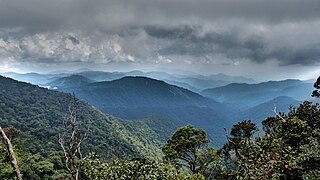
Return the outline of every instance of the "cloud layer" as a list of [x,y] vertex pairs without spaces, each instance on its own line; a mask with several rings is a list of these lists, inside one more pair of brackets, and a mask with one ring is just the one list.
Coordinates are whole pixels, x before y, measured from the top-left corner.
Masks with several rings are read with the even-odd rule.
[[78,63],[87,63],[106,64],[115,62],[137,64],[171,64],[175,66],[182,65],[198,64],[199,68],[210,65],[217,66],[238,66],[242,64],[269,64],[280,66],[302,66],[319,65],[320,49],[320,2],[316,0],[303,1],[299,0],[267,0],[269,1],[243,0],[236,1],[230,0],[146,0],[127,1],[123,0],[58,0],[54,1],[44,0],[28,0],[22,1],[0,0],[0,55],[1,61],[16,65],[25,63],[60,64],[73,62]]

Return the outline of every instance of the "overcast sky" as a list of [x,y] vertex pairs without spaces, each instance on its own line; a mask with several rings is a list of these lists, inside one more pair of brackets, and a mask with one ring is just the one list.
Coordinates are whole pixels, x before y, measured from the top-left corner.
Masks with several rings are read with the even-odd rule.
[[161,69],[179,69],[204,74],[210,74],[223,73],[235,75],[241,75],[258,79],[311,78],[320,74],[320,0],[166,0],[40,0],[0,0],[0,71],[11,71],[26,72],[30,71],[45,72],[68,69],[88,68],[96,70],[123,71],[138,69],[147,71]]

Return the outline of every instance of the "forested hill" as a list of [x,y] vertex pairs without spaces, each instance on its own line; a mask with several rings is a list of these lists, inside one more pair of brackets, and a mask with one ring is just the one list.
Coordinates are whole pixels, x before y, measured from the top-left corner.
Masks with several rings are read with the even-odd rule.
[[[13,126],[21,131],[19,139],[25,139],[24,146],[28,152],[35,153],[39,153],[45,156],[52,151],[61,151],[58,142],[58,134],[62,129],[62,123],[68,111],[70,102],[72,98],[70,94],[50,90],[26,83],[16,81],[12,79],[0,76],[0,126],[7,127]],[[138,156],[143,155],[148,151],[148,156],[155,156],[161,152],[156,145],[147,144],[149,141],[142,138],[149,138],[141,136],[138,138],[128,131],[123,121],[104,114],[90,105],[82,101],[79,101],[78,108],[78,120],[81,124],[81,128],[85,128],[89,120],[91,121],[91,134],[88,140],[84,143],[83,148],[84,152],[96,152],[105,158],[131,156]],[[160,147],[160,141],[156,141]],[[154,131],[150,129],[146,126],[147,130]],[[134,133],[137,134],[137,128]]]
[[219,102],[232,103],[246,108],[250,108],[266,102],[271,100],[280,96],[287,96],[295,99],[301,101],[310,99],[310,92],[312,92],[312,84],[308,82],[304,81],[297,80],[291,79],[280,81],[270,81],[256,84],[234,83],[221,87],[216,88],[212,88],[204,90],[201,94],[207,97],[209,97]]
[[140,119],[149,116],[156,116],[165,118],[184,125],[191,124],[197,127],[207,130],[209,135],[217,147],[223,144],[224,138],[224,132],[222,127],[230,127],[232,124],[227,119],[226,115],[233,110],[227,107],[223,104],[202,96],[197,93],[191,91],[180,87],[169,84],[163,81],[141,76],[131,76],[111,81],[98,82],[76,87],[67,87],[59,90],[71,93],[75,93],[76,96],[88,102],[106,113],[125,119]]
[[[152,115],[161,116],[167,118],[178,120],[184,120],[184,122],[192,124],[200,119],[204,121],[217,117],[221,120],[224,119],[221,111],[225,110],[224,105],[213,100],[204,97],[198,94],[183,88],[169,84],[162,81],[145,77],[137,77],[125,77],[118,80],[92,83],[81,86],[60,88],[60,90],[72,93],[73,92],[77,96],[102,110],[103,112],[127,119],[137,119]],[[193,114],[187,113],[191,111],[198,112]]]
[[83,96],[81,97],[86,97],[94,102],[94,101],[98,101],[101,105],[101,98],[106,99],[105,105],[111,107],[130,107],[137,106],[144,107],[175,106],[183,106],[190,105],[195,106],[198,104],[206,105],[203,103],[207,103],[208,99],[205,98],[198,94],[182,88],[168,84],[163,81],[158,80],[145,77],[135,76],[137,77],[126,77],[112,81],[108,81],[86,84],[80,87],[70,89],[77,92]]

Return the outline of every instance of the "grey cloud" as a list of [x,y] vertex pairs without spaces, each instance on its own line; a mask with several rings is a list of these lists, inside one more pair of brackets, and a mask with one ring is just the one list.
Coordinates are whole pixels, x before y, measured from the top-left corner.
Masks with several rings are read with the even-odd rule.
[[320,46],[318,45],[319,46],[310,47],[306,47],[299,50],[293,51],[289,49],[282,49],[275,52],[271,55],[271,57],[278,58],[282,60],[281,62],[280,60],[280,65],[285,66],[289,64],[311,65],[315,64],[319,64],[320,60]]
[[[211,32],[203,34],[201,32],[201,27],[191,27],[187,26],[175,28],[170,28],[154,27],[146,27],[145,30],[152,38],[165,39],[171,42],[168,46],[166,46],[159,50],[159,54],[164,55],[179,55],[200,56],[200,57],[218,54],[224,54],[228,58],[239,58],[248,59],[254,62],[261,63],[274,59],[278,60],[280,65],[294,65],[292,64],[309,65],[318,63],[320,58],[320,37],[313,37],[318,39],[319,44],[312,43],[291,49],[292,44],[287,44],[287,46],[281,47],[274,47],[266,42],[264,35],[258,36],[253,34],[249,35],[245,38],[241,37],[244,32],[240,31],[232,31],[220,33],[215,32]],[[293,38],[291,36],[282,38]],[[304,43],[298,41],[294,43]],[[282,39],[277,40],[281,41]]]
[[71,33],[65,32],[61,33],[44,33],[32,35],[27,35],[22,38],[11,37],[7,40],[0,38],[0,58],[13,57],[19,61],[24,62],[28,61],[30,62],[53,63],[76,62],[101,62],[124,61],[131,61],[134,59],[127,52],[126,54],[120,44],[122,42],[113,36],[109,36],[97,37],[93,35],[89,36],[84,35],[81,33]]
[[229,32],[219,33],[213,32],[202,34],[200,32],[201,27],[193,27],[185,26],[182,28],[168,28],[150,27],[146,28],[146,32],[151,36],[157,38],[161,38],[171,40],[172,42],[169,46],[165,47],[158,52],[163,55],[189,55],[204,56],[208,54],[223,53],[227,54],[230,57],[241,57],[252,56],[262,50],[264,45],[260,39],[250,39],[242,40],[238,37],[240,32]]
[[[319,63],[320,52],[320,33],[316,33],[320,27],[320,0],[303,1],[299,0],[266,0],[262,1],[250,0],[139,0],[132,1],[122,0],[28,0],[21,1],[6,0],[0,0],[0,57],[14,57],[19,61],[30,61],[48,63],[79,62],[100,62],[104,63],[115,62],[153,62],[159,59],[168,57],[173,63],[175,59],[171,57],[186,56],[192,61],[192,57],[197,58],[212,59],[220,55],[231,60],[230,62],[220,62],[220,64],[229,64],[234,59],[243,59],[258,63],[262,63],[272,60],[277,60],[281,66],[297,64],[308,65]],[[308,24],[314,24],[311,29]],[[301,39],[294,39],[298,35]]]
[[103,28],[107,29],[128,27],[133,26],[142,26],[158,24],[163,25],[174,25],[178,23],[184,23],[192,21],[192,19],[208,22],[219,20],[238,19],[245,19],[248,21],[253,21],[267,23],[277,23],[281,22],[307,20],[317,19],[320,15],[320,2],[316,0],[300,1],[302,0],[268,0],[264,1],[248,0],[241,0],[237,1],[229,0],[155,0],[137,0],[133,1],[119,0],[94,0],[90,1],[84,0],[26,0],[22,1],[4,0],[0,0],[0,27],[14,27],[21,26],[33,30],[41,30],[44,28],[50,29],[75,27],[88,28]]

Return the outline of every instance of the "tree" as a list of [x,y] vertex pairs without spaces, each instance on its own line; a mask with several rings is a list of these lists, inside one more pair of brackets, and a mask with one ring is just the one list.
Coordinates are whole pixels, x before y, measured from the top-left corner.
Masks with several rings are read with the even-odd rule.
[[254,133],[258,130],[257,126],[249,120],[243,120],[234,125],[233,126],[230,133],[232,136],[231,138],[229,137],[227,129],[225,127],[227,141],[229,141],[223,146],[222,150],[224,154],[228,157],[230,156],[230,151],[234,150],[237,156],[237,157],[241,156],[241,152],[240,151],[241,147],[241,143],[240,142],[244,139],[248,139],[252,137]]
[[[63,151],[65,158],[65,165],[67,169],[70,174],[72,179],[78,180],[79,178],[79,174],[81,163],[83,156],[81,152],[81,144],[87,139],[89,135],[90,125],[90,120],[88,126],[84,133],[84,134],[81,135],[79,131],[79,123],[77,120],[77,109],[78,103],[76,98],[73,94],[71,104],[69,109],[69,113],[66,117],[64,123],[64,128],[62,133],[59,133],[59,143]],[[68,143],[64,143],[66,139]]]
[[319,91],[318,89],[320,89],[320,76],[319,76],[317,80],[314,84],[314,88],[316,88],[317,90],[314,90],[312,94],[313,97],[318,97],[319,99],[320,95],[320,90]]
[[199,169],[200,165],[199,156],[198,157],[199,150],[206,146],[208,142],[207,136],[205,131],[201,129],[197,129],[190,125],[181,128],[177,130],[162,148],[162,150],[164,154],[164,159],[186,167],[193,173],[197,173]]
[[320,109],[320,105],[309,102],[304,102],[297,107],[291,107],[289,114],[277,113],[275,117],[270,117],[262,122],[265,134],[259,137],[253,138],[253,132],[257,129],[250,122],[242,123],[241,122],[233,126],[231,135],[234,137],[229,137],[228,133],[226,134],[228,141],[227,145],[231,145],[229,150],[235,149],[236,157],[234,160],[236,168],[228,169],[228,176],[223,177],[227,180],[231,173],[234,179],[319,179],[320,175]]
[[16,173],[17,178],[20,180],[22,180],[22,176],[21,172],[19,168],[18,162],[16,158],[15,153],[13,149],[13,147],[10,140],[7,136],[4,130],[0,127],[0,132],[3,139],[4,140],[5,148],[7,152],[10,157],[12,166],[13,166]]

